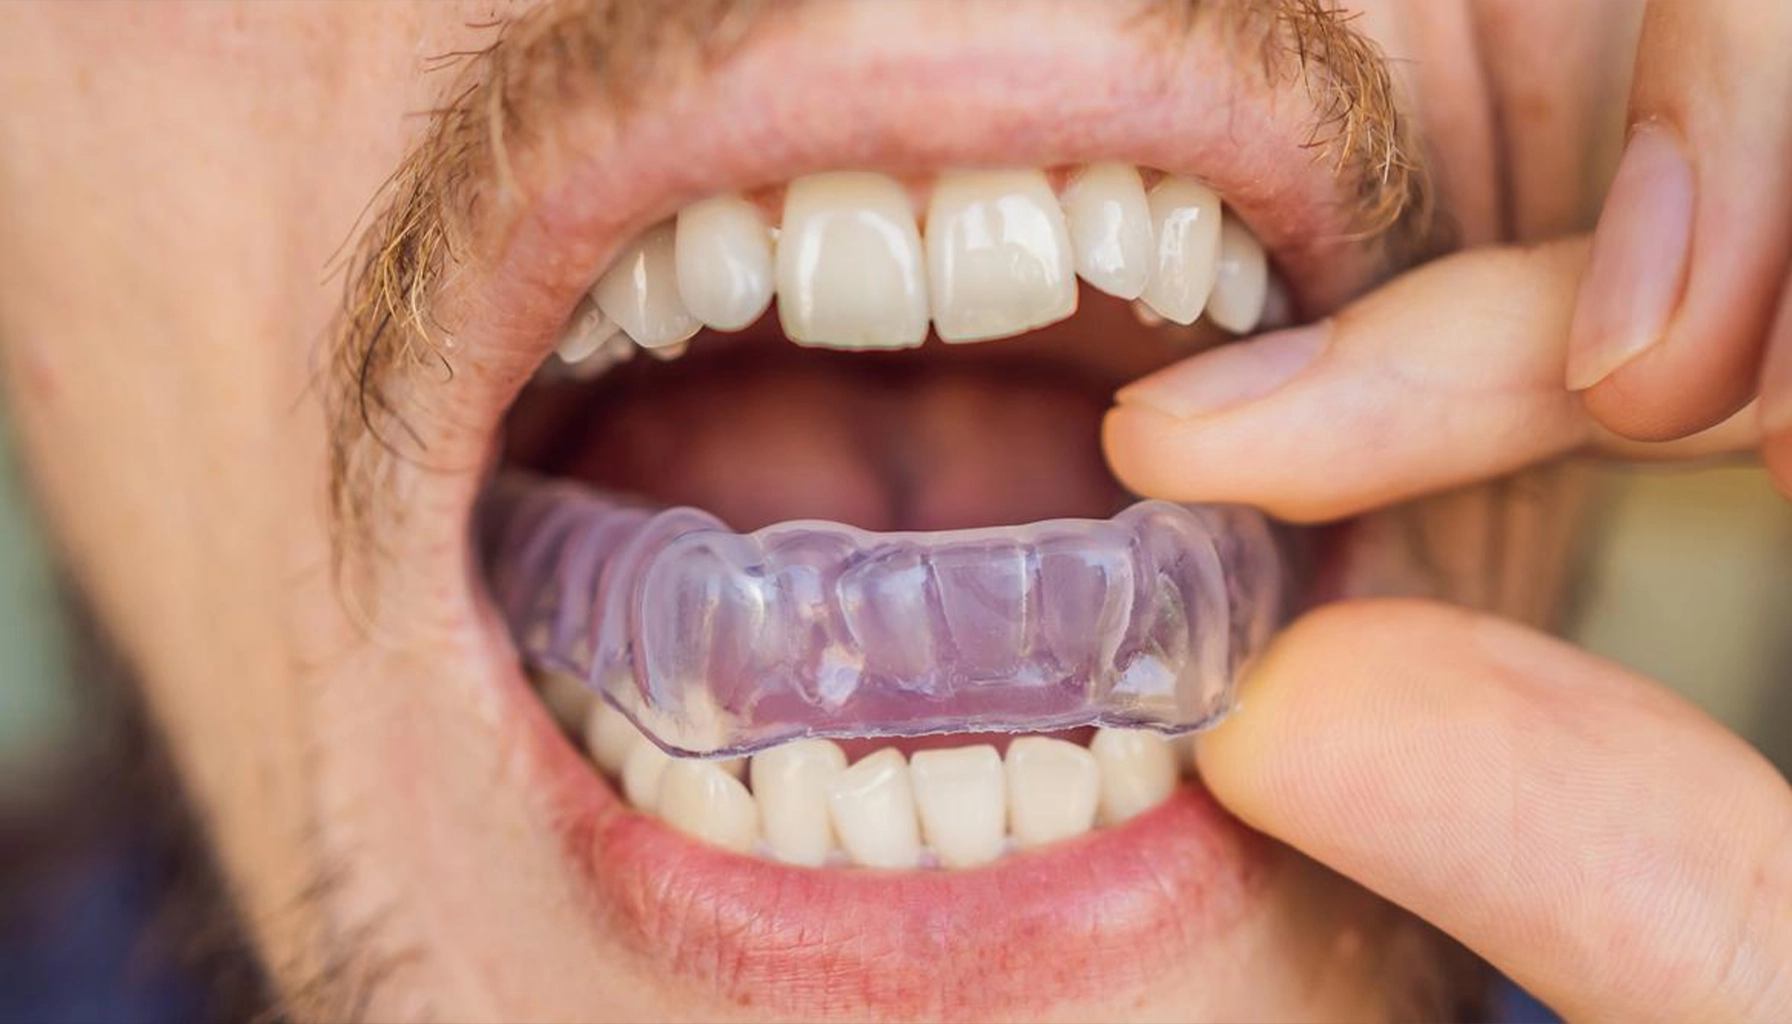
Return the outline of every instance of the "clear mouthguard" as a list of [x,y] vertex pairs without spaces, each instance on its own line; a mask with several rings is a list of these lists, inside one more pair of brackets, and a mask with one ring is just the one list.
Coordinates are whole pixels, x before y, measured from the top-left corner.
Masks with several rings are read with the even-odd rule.
[[1231,708],[1233,679],[1280,619],[1285,581],[1281,553],[1264,517],[1246,508],[1141,501],[1109,520],[1061,519],[1019,526],[924,533],[875,533],[825,521],[790,521],[744,534],[693,508],[650,509],[570,483],[507,477],[490,494],[483,523],[495,594],[524,658],[535,667],[581,678],[670,754],[703,757],[739,756],[802,737],[911,736],[942,732],[1043,732],[1091,724],[1186,732],[1211,724]]

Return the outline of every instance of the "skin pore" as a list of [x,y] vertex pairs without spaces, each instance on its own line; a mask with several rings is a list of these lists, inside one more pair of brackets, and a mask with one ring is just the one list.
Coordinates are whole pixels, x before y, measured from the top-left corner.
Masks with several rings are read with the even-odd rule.
[[[1328,57],[1293,58],[1263,20],[1280,9],[1319,19],[1311,5],[1250,7],[1205,21],[1197,7],[1074,5],[1044,16],[1016,5],[693,7],[662,15],[626,5],[548,9],[526,4],[176,5],[95,10],[47,5],[18,9],[0,65],[0,341],[8,403],[38,498],[67,566],[137,679],[254,944],[294,1018],[404,1018],[1009,1016],[1335,1019],[1472,1013],[1485,979],[1430,928],[1290,850],[1265,841],[1263,895],[1245,923],[1197,955],[1131,978],[1066,986],[1048,1006],[1022,1003],[987,950],[966,949],[949,981],[892,1011],[819,983],[793,985],[786,1005],[747,1005],[716,980],[720,965],[671,964],[593,897],[554,822],[572,781],[571,753],[540,753],[545,716],[518,717],[486,681],[516,673],[468,582],[465,523],[499,419],[568,310],[569,282],[594,272],[629,234],[714,184],[668,155],[689,142],[618,132],[630,113],[713,102],[696,67],[754,84],[839,53],[910,59],[928,47],[1031,37],[1060,54],[1072,39],[1137,40],[1141,23],[1187,25],[1188,35],[1110,47],[1182,45],[1231,56],[1242,83],[1280,82],[1278,174],[1331,181],[1331,189],[1256,197],[1254,224],[1288,266],[1312,266],[1306,311],[1324,312],[1432,247],[1540,239],[1589,224],[1613,154],[1588,149],[1621,110],[1632,10],[1617,4],[1426,3],[1368,4],[1359,20],[1307,22]],[[1367,516],[1351,592],[1440,594],[1536,623],[1555,612],[1576,493],[1571,471],[1549,470]],[[1302,240],[1318,224],[1328,237],[1376,228],[1347,258]],[[571,256],[516,270],[520,252],[572,237]],[[760,171],[803,161],[759,149]],[[877,123],[906,140],[901,110]],[[640,159],[602,163],[610,144]],[[1390,92],[1361,86],[1380,67]]]

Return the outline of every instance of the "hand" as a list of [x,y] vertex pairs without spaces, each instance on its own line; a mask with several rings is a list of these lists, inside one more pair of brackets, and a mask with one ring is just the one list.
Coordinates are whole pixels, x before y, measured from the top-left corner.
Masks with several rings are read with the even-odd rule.
[[[1792,489],[1792,118],[1784,109],[1792,68],[1780,55],[1792,34],[1792,4],[1652,6],[1638,63],[1633,140],[1594,239],[1466,253],[1416,270],[1322,323],[1212,350],[1123,390],[1105,428],[1110,464],[1138,492],[1174,499],[1247,502],[1298,521],[1337,518],[1573,452],[1668,460],[1759,447],[1784,490]],[[1241,686],[1240,712],[1196,746],[1206,784],[1235,814],[1448,931],[1570,1019],[1792,1019],[1792,786],[1750,746],[1659,685],[1563,643],[1479,614],[1416,601],[1341,602],[1287,629]]]
[[[1238,715],[1197,742],[1206,784],[1236,815],[1443,928],[1571,1019],[1786,1019],[1792,1015],[1792,788],[1756,751],[1661,686],[1561,642],[1486,616],[1417,601],[1344,602],[1310,615],[1280,636],[1243,686]],[[1752,444],[1758,431],[1748,414],[1670,444],[1638,444],[1605,429],[1561,380],[1576,292],[1589,246],[1581,239],[1539,248],[1468,253],[1418,269],[1321,324],[1210,351],[1126,389],[1106,425],[1110,462],[1140,492],[1184,500],[1241,500],[1302,521],[1342,516],[1577,450],[1651,459],[1732,450]]]
[[1792,492],[1792,115],[1784,101],[1792,92],[1792,4],[1726,0],[1712,3],[1654,2],[1646,9],[1631,98],[1631,136],[1594,236],[1592,258],[1574,317],[1566,379],[1598,421],[1622,435],[1642,440],[1672,439],[1712,426],[1758,395],[1764,456],[1783,487]]

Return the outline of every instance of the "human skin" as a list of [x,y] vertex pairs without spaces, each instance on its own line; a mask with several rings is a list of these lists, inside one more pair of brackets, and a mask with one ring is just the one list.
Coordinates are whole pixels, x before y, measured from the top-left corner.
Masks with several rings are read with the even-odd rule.
[[[7,107],[0,150],[0,326],[9,402],[37,494],[68,566],[138,675],[275,986],[301,1015],[478,1018],[999,1017],[1345,1019],[1395,1014],[1452,954],[1409,915],[1282,846],[1262,841],[1263,881],[1240,919],[1193,951],[1164,936],[1147,978],[1082,977],[1041,1005],[1001,978],[1038,976],[988,958],[965,928],[958,972],[894,1001],[801,978],[752,1003],[717,978],[669,966],[599,904],[555,824],[571,794],[593,784],[564,751],[544,744],[545,715],[519,712],[489,681],[516,673],[468,583],[463,507],[482,469],[468,390],[516,385],[474,372],[419,394],[419,421],[446,455],[427,474],[398,470],[406,495],[378,554],[350,567],[371,578],[371,600],[332,571],[341,542],[324,489],[331,472],[326,346],[341,305],[341,284],[325,276],[363,209],[426,126],[414,113],[443,103],[447,78],[424,72],[426,57],[484,46],[508,5],[216,5],[92,9],[45,5],[15,10],[0,71]],[[1590,226],[1621,118],[1629,7],[1421,3],[1371,7],[1361,28],[1397,58],[1402,94],[1460,245],[1535,240]],[[1560,539],[1540,530],[1501,557],[1517,589],[1487,585],[1494,568],[1464,555],[1507,519],[1497,490],[1431,501],[1370,522],[1364,534],[1418,518],[1447,554],[1424,579],[1372,543],[1357,556],[1360,591],[1438,591],[1532,620],[1548,609]],[[1020,7],[943,5],[791,16],[812,52],[836,45],[899,56],[908,47],[1022,38],[1067,55],[1091,38],[1120,38],[1127,12],[1090,5],[1045,20]],[[1517,467],[1517,459],[1358,501],[1352,511]],[[1381,270],[1368,267],[1332,287],[1327,307],[1369,286]],[[621,238],[589,239],[590,260]],[[488,315],[547,318],[540,308]]]
[[[1792,16],[1779,4],[1651,4],[1633,72],[1625,153],[1594,232],[1532,247],[1486,247],[1419,268],[1300,333],[1313,357],[1262,387],[1260,365],[1285,365],[1277,335],[1196,358],[1124,389],[1106,424],[1116,471],[1142,490],[1263,504],[1293,518],[1328,517],[1573,451],[1663,462],[1758,450],[1783,491],[1792,493],[1786,411],[1792,407],[1792,243],[1780,178],[1792,145],[1792,121],[1759,105],[1783,83],[1784,67],[1768,57],[1792,37]],[[1247,685],[1248,712],[1198,743],[1202,777],[1237,814],[1446,928],[1570,1019],[1781,1019],[1792,1006],[1792,787],[1757,751],[1656,682],[1509,624],[1422,603],[1364,603],[1326,608],[1284,634]],[[1374,468],[1343,481],[1323,471],[1339,454],[1373,442],[1382,448]],[[1211,413],[1188,413],[1199,396],[1236,395],[1241,381],[1250,393]],[[1430,340],[1442,333],[1475,359],[1442,358]],[[1320,746],[1289,741],[1335,722]],[[1396,844],[1368,837],[1398,831]]]

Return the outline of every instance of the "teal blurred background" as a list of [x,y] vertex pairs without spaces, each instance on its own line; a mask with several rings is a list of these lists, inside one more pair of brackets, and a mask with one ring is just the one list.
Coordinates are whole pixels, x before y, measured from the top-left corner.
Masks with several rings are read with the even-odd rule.
[[[158,897],[168,865],[157,865],[148,836],[158,824],[128,798],[93,801],[93,794],[121,789],[109,776],[137,769],[116,747],[123,743],[117,686],[94,686],[84,674],[103,670],[103,661],[70,647],[77,632],[63,618],[69,605],[34,523],[15,457],[0,434],[0,1021],[175,1021],[192,1019],[204,1005],[154,939]],[[1753,741],[1785,771],[1792,767],[1792,518],[1792,510],[1756,467],[1728,466],[1686,472],[1624,468],[1598,471],[1591,556],[1575,582],[1577,610],[1571,632],[1584,645],[1669,683]]]

